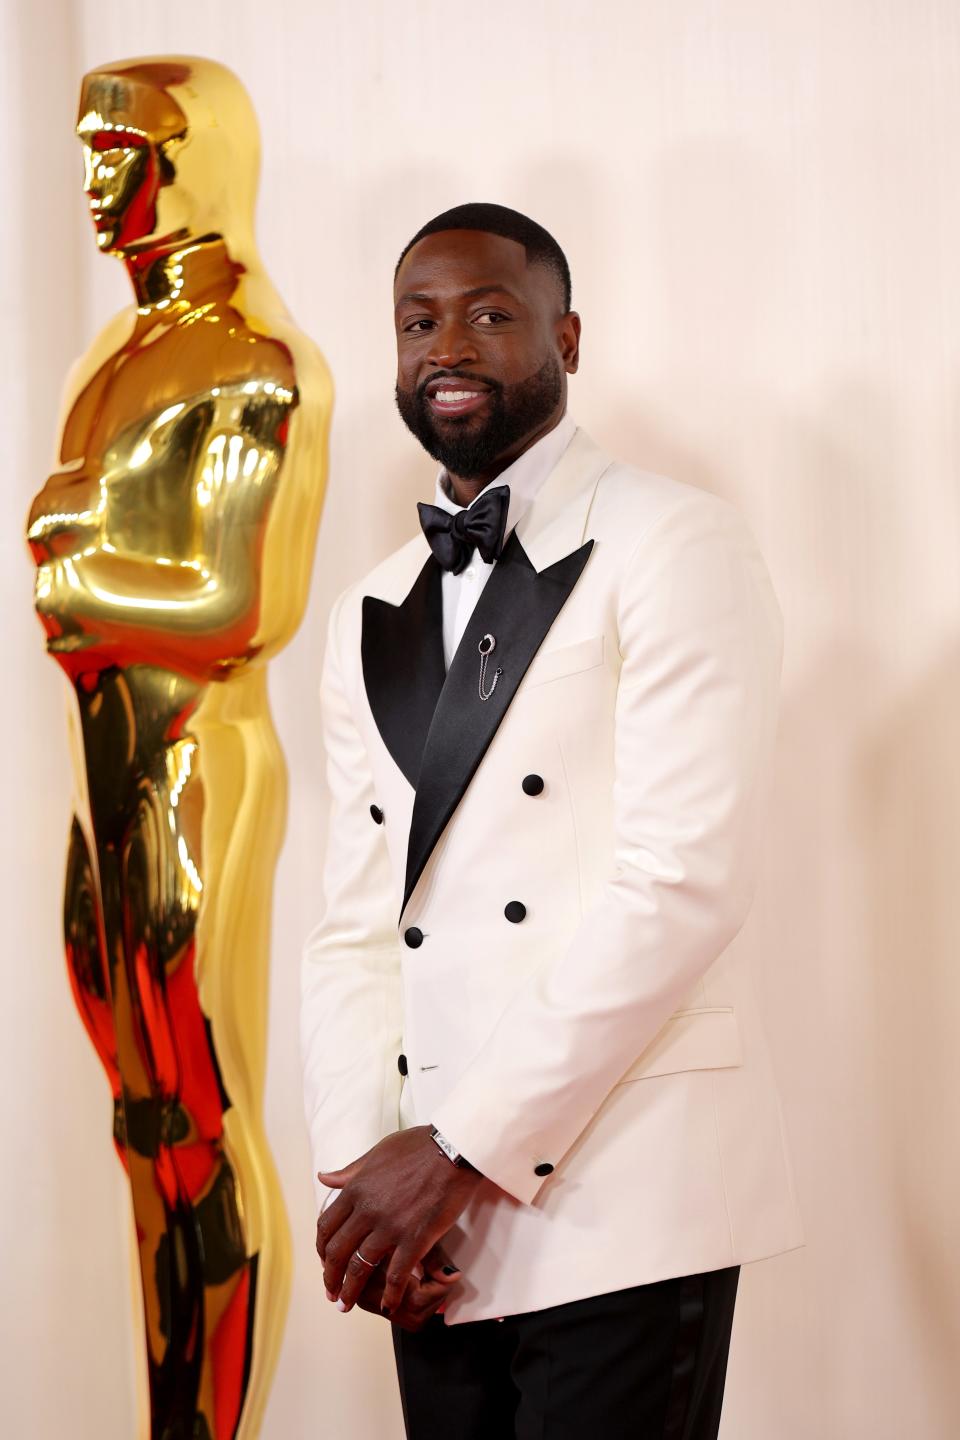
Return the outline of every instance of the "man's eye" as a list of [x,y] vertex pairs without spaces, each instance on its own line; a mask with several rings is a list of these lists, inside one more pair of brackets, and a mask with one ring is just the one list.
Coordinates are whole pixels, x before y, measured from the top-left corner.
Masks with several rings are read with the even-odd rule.
[[480,313],[476,318],[479,323],[487,317],[488,323],[496,323],[509,319],[503,312],[490,311]]
[[403,326],[404,332],[417,332],[420,326],[432,324],[432,322],[425,317],[421,317]]

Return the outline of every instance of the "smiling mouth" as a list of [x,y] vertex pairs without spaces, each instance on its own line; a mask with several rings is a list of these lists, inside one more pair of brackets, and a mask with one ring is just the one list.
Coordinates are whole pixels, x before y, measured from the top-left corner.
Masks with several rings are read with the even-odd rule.
[[441,416],[454,416],[470,413],[481,408],[488,398],[490,391],[458,388],[455,383],[437,389],[427,396],[432,413]]

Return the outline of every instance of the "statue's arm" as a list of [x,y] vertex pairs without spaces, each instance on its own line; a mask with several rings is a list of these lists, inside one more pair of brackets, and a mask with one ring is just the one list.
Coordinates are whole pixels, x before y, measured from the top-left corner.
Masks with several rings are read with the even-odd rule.
[[193,435],[189,455],[184,457],[184,435],[167,437],[168,463],[160,457],[150,482],[137,474],[133,456],[106,481],[103,519],[97,540],[70,554],[49,558],[38,570],[36,609],[76,639],[77,648],[104,642],[134,646],[147,635],[198,648],[204,659],[237,655],[256,632],[259,618],[260,562],[267,524],[282,467],[290,463],[279,402],[270,416],[253,411],[247,422],[226,423],[222,413],[202,436]]

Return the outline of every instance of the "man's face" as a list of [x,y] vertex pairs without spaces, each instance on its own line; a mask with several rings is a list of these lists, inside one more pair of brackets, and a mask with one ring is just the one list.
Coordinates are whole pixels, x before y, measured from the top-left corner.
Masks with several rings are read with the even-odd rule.
[[430,455],[460,478],[480,478],[495,465],[508,463],[560,420],[566,400],[566,375],[578,367],[579,316],[564,313],[560,283],[548,266],[527,263],[525,248],[516,241],[474,230],[449,230],[425,237],[408,251],[397,274],[394,291],[398,362],[396,401],[402,418]]

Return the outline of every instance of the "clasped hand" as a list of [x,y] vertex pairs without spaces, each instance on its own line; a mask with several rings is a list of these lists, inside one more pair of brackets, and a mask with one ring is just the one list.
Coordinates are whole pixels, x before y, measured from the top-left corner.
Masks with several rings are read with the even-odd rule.
[[484,1177],[478,1171],[453,1165],[430,1137],[430,1125],[420,1125],[391,1134],[341,1171],[317,1172],[320,1182],[341,1192],[320,1214],[317,1224],[317,1251],[323,1263],[327,1297],[348,1311],[357,1302],[363,1309],[378,1310],[405,1329],[417,1329],[436,1311],[460,1276],[439,1243],[466,1206]]

